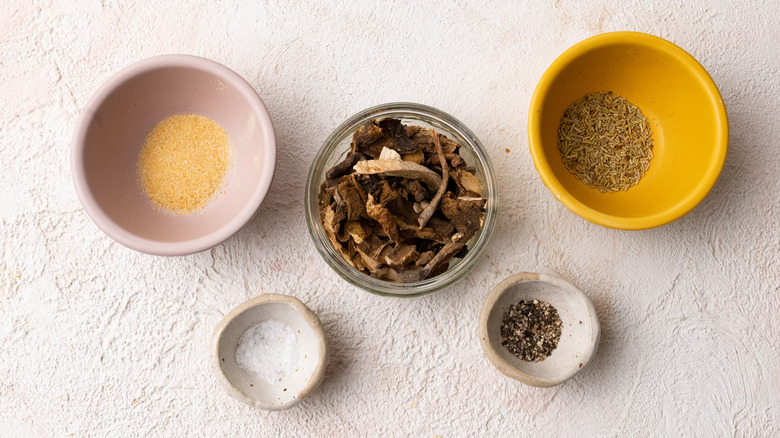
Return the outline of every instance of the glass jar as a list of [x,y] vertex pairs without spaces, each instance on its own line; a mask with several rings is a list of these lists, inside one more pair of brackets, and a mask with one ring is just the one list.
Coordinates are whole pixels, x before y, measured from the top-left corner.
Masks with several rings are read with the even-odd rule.
[[[369,108],[349,118],[330,135],[316,155],[310,168],[305,188],[305,211],[308,228],[317,249],[328,264],[344,279],[354,285],[373,293],[394,296],[420,296],[450,286],[465,276],[478,262],[484,254],[495,228],[498,198],[496,177],[487,152],[471,130],[449,114],[428,106],[412,103],[389,103]],[[344,160],[349,152],[354,131],[371,119],[389,118],[400,119],[403,124],[434,128],[440,133],[460,144],[460,153],[468,166],[473,166],[483,186],[482,196],[486,199],[484,222],[482,227],[467,244],[469,250],[465,257],[451,259],[448,270],[434,277],[411,283],[400,283],[374,278],[358,270],[345,261],[333,246],[325,232],[318,209],[318,198],[321,183],[325,180],[325,172],[336,164]]]

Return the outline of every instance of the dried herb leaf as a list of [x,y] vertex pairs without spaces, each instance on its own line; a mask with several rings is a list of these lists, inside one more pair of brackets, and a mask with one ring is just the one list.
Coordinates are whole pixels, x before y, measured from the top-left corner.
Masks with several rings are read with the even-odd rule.
[[561,120],[558,132],[558,146],[564,166],[579,180],[589,186],[606,193],[612,193],[630,188],[638,183],[649,167],[653,154],[652,132],[648,121],[639,109],[624,98],[610,92],[599,92],[589,94],[572,104],[565,112]]

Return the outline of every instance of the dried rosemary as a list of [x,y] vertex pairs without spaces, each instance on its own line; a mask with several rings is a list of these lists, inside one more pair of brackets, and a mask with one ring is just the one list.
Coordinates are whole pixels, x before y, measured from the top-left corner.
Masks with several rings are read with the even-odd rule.
[[598,92],[587,95],[574,103],[567,109],[562,117],[558,133],[558,147],[565,167],[579,180],[589,186],[606,193],[612,193],[630,188],[638,183],[648,168],[653,155],[652,132],[648,121],[639,109],[624,98],[610,92]]
[[558,345],[562,331],[562,322],[556,309],[549,303],[537,300],[529,301],[523,300],[511,306],[508,311],[504,314],[500,331],[503,339],[502,343],[512,354],[525,361],[540,361],[546,359]]

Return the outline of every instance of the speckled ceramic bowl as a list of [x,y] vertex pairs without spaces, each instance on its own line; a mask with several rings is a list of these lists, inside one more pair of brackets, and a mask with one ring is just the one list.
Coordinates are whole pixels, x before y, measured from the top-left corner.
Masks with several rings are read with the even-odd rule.
[[[489,361],[501,372],[507,376],[529,385],[541,387],[555,386],[569,379],[586,366],[595,354],[600,337],[600,327],[595,310],[589,298],[580,290],[558,276],[523,272],[511,276],[500,283],[489,293],[484,302],[479,318],[479,330],[480,342]],[[511,305],[523,300],[535,300],[549,302],[558,312],[563,324],[561,338],[556,348],[545,360],[537,362],[524,361],[515,356],[505,347],[501,345],[502,339],[500,331],[503,317]]]
[[[282,410],[295,406],[319,385],[324,375],[329,355],[324,329],[318,317],[311,310],[295,297],[279,294],[263,294],[240,305],[229,312],[218,324],[212,336],[209,349],[211,367],[217,379],[229,395],[240,401],[255,407],[268,410]],[[251,374],[238,365],[236,358],[236,351],[240,337],[252,326],[267,320],[276,320],[284,323],[296,331],[298,344],[301,350],[300,364],[296,370],[291,370],[279,381],[270,383]]]
[[[276,146],[271,119],[264,105],[253,88],[237,74],[223,65],[200,57],[181,55],[166,55],[146,59],[124,69],[108,80],[95,94],[83,110],[76,127],[72,145],[71,168],[77,194],[87,214],[109,237],[132,249],[150,254],[172,256],[200,252],[223,242],[243,227],[254,215],[269,189],[275,168]],[[233,150],[232,162],[223,183],[223,188],[203,210],[186,215],[178,215],[155,208],[136,179],[136,167],[140,150],[147,135],[162,120],[174,114],[197,114],[210,118],[226,131]]]

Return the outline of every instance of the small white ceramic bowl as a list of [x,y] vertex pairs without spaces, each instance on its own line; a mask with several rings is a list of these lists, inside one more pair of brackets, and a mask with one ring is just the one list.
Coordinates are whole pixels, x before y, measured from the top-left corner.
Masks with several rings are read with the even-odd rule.
[[[116,241],[134,250],[154,255],[171,256],[187,255],[208,249],[228,239],[252,219],[270,188],[275,168],[276,144],[271,118],[265,106],[251,85],[230,69],[216,62],[200,57],[185,55],[162,55],[139,61],[118,72],[99,88],[82,111],[75,129],[71,153],[71,170],[76,192],[86,212],[99,228]],[[233,152],[231,163],[222,186],[215,197],[203,210],[186,215],[179,215],[156,208],[138,183],[136,172],[139,153],[147,136],[161,120],[176,114],[195,114],[207,117],[221,126],[228,135]]]
[[[212,336],[209,349],[211,366],[219,382],[232,397],[251,406],[268,410],[283,410],[296,405],[314,389],[322,380],[328,360],[328,349],[324,329],[318,317],[296,297],[279,294],[263,294],[240,305],[224,316],[217,326]],[[240,337],[253,325],[271,319],[283,322],[295,330],[301,350],[301,362],[298,369],[289,373],[280,381],[270,384],[246,371],[237,364],[235,354]]]
[[[589,298],[580,290],[560,277],[553,275],[523,272],[510,276],[493,288],[484,301],[479,318],[479,328],[480,342],[489,361],[501,372],[507,376],[532,386],[545,387],[555,386],[567,380],[588,364],[596,352],[600,336],[600,327],[595,310]],[[525,361],[515,356],[505,347],[501,345],[502,339],[500,331],[503,317],[511,305],[523,300],[538,300],[550,303],[558,312],[563,324],[561,338],[556,349],[545,360],[536,362]]]

